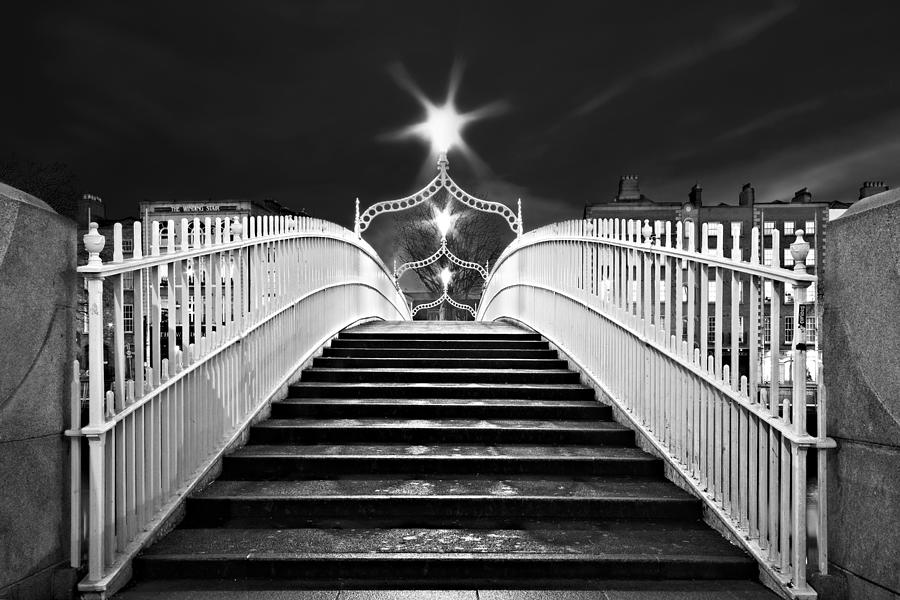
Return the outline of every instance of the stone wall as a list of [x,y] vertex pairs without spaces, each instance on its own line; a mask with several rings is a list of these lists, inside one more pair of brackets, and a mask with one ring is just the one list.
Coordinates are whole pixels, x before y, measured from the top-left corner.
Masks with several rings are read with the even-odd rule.
[[828,392],[828,433],[839,445],[829,458],[828,479],[828,516],[831,571],[841,582],[835,597],[876,600],[900,597],[900,190],[893,190],[865,198],[829,226],[824,292],[823,339],[826,365],[825,380]]
[[69,421],[69,393],[74,337],[76,235],[75,223],[55,213],[44,202],[0,183],[0,343],[0,513],[0,599],[41,599],[70,597],[75,575],[68,567],[69,509],[68,498],[69,456],[67,439],[62,435]]

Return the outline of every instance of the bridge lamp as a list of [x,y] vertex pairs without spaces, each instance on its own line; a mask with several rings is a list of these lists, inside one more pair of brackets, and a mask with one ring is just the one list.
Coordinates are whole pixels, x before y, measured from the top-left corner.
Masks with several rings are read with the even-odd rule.
[[458,113],[453,105],[452,100],[441,106],[428,105],[426,121],[422,124],[422,135],[431,141],[433,151],[443,154],[447,152],[452,146],[461,144],[461,130],[466,121],[463,116]]
[[452,278],[452,274],[449,268],[445,267],[440,273],[440,277],[444,287],[446,289]]
[[453,219],[450,213],[449,206],[444,208],[444,210],[436,212],[434,219],[436,225],[441,235],[442,239],[445,238],[451,227]]

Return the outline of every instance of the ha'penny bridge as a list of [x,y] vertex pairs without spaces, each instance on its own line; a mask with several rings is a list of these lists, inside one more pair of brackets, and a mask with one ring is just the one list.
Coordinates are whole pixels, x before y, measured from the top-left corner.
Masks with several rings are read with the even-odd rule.
[[[759,233],[732,228],[728,250],[722,229],[714,250],[690,222],[570,221],[523,232],[521,211],[470,196],[450,178],[444,155],[435,178],[418,193],[357,212],[354,232],[318,219],[282,217],[169,222],[165,248],[154,223],[148,255],[142,255],[140,223],[106,241],[95,230],[84,238],[91,259],[81,269],[89,294],[89,403],[83,423],[78,392],[73,392],[71,563],[87,572],[78,587],[85,597],[108,597],[133,580],[123,597],[159,589],[320,589],[573,588],[600,590],[624,580],[632,590],[695,590],[741,598],[814,598],[807,573],[827,571],[824,459],[833,442],[826,437],[823,380],[814,404],[807,405],[807,354],[801,317],[807,288],[816,281],[803,266],[809,248],[800,231],[791,247],[793,269],[761,264]],[[505,218],[516,236],[490,270],[436,242],[436,258],[480,271],[486,284],[471,322],[417,322],[396,278],[361,235],[377,215],[429,202],[441,194],[458,205]],[[779,313],[786,292],[795,297],[793,346],[781,356]],[[134,364],[125,355],[126,318],[122,302],[125,279],[133,282]],[[112,327],[111,364],[103,365],[104,328]],[[807,523],[807,497],[818,502],[817,523]],[[113,243],[113,260],[102,263],[98,252]],[[123,239],[133,235],[133,255],[123,254]],[[749,360],[741,361],[739,343],[749,349]]]

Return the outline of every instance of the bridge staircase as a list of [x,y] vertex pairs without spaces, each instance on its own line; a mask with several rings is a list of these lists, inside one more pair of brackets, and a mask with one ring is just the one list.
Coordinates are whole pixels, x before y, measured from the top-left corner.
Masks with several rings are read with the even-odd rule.
[[134,583],[119,596],[128,599],[167,597],[204,589],[332,589],[562,588],[651,590],[660,594],[709,593],[706,597],[775,598],[757,582],[758,563],[702,522],[701,502],[663,477],[663,461],[637,448],[634,432],[612,420],[612,413],[539,335],[502,323],[380,322],[344,330],[291,388],[288,399],[272,403],[271,417],[251,427],[248,444],[225,456],[220,477],[188,499],[181,524],[134,559]]

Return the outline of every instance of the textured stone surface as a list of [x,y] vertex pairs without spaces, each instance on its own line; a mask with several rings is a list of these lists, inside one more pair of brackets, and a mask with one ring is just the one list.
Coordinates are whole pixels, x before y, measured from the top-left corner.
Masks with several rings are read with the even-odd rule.
[[[0,589],[64,559],[64,546],[68,537],[67,510],[66,498],[67,490],[65,465],[67,457],[63,438],[56,436],[0,443],[0,470],[3,480],[0,490],[0,580]],[[49,587],[49,581],[34,584]]]
[[900,529],[896,526],[900,521],[900,448],[895,448],[841,440],[839,448],[829,462],[829,547],[831,560],[843,568],[894,590],[900,590]]
[[3,342],[0,346],[0,362],[3,366],[0,382],[0,442],[57,433],[63,430],[68,393],[69,369],[73,358],[75,289],[75,228],[73,223],[55,214],[29,204],[14,206],[0,195],[0,221],[11,216],[14,225],[0,231],[0,279],[3,283],[3,292],[0,296],[0,329],[3,333]]
[[828,507],[830,560],[846,577],[848,598],[900,597],[900,484],[900,329],[897,325],[897,309],[900,296],[900,195],[895,190],[866,198],[829,225],[824,278],[823,347],[827,362],[825,380],[828,390],[828,434],[837,439],[838,449],[829,456]]
[[[900,234],[900,196],[874,210],[862,210],[843,216],[829,225],[825,281],[824,332],[825,354],[828,358],[826,377],[830,397],[828,431],[832,436],[900,446],[900,354],[900,329],[897,325],[897,308],[900,301],[900,245],[896,242]],[[879,194],[863,201],[878,199]]]
[[75,224],[49,210],[44,203],[4,186],[0,191],[0,328],[3,338],[0,348],[0,538],[0,589],[11,589],[18,598],[46,598],[53,576],[53,567],[63,560],[67,534],[67,443],[62,434],[68,419],[71,369],[74,345],[74,319],[76,283],[75,264]]

